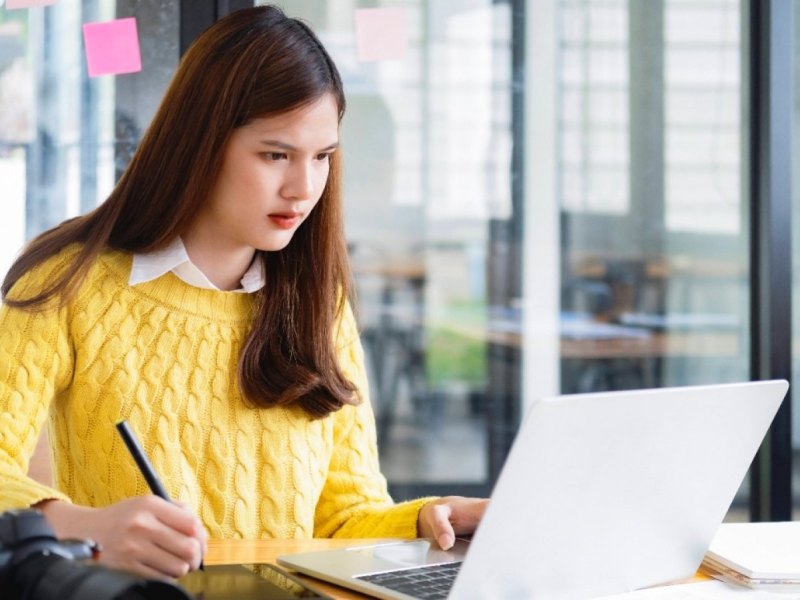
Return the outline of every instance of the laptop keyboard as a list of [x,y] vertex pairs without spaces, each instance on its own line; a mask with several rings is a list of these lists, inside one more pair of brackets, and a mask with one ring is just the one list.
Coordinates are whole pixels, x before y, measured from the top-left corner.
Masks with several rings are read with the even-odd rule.
[[390,589],[423,600],[446,599],[462,563],[450,563],[416,567],[394,571],[358,576],[357,579]]

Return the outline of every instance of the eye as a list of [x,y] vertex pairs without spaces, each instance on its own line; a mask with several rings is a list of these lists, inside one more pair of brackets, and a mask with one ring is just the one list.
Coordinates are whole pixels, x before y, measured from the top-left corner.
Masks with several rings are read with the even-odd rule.
[[321,153],[316,156],[316,159],[322,161],[329,161],[332,153],[328,152],[324,153]]
[[275,152],[265,152],[260,155],[267,160],[272,161],[277,161],[282,160],[287,158],[287,155],[285,153]]

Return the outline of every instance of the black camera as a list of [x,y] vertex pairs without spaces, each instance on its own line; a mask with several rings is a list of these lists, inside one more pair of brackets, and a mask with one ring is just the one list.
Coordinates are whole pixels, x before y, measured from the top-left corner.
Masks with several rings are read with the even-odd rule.
[[31,509],[0,512],[0,597],[5,600],[192,600],[183,590],[166,582],[143,579],[127,572],[109,569],[87,562],[100,550],[92,541],[58,540],[49,524],[40,511]]

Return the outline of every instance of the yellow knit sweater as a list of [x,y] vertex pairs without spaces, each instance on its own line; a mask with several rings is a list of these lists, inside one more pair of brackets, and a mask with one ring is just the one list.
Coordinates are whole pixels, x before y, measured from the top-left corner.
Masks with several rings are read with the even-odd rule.
[[[127,418],[172,497],[190,504],[214,538],[415,537],[417,515],[425,499],[393,504],[378,466],[374,419],[367,392],[362,351],[353,315],[348,309],[336,338],[343,373],[358,386],[362,402],[315,421],[298,408],[253,409],[244,404],[236,378],[238,356],[251,323],[252,295],[195,288],[169,273],[153,281],[132,287],[128,285],[131,255],[109,249],[100,256],[76,296],[63,308],[28,310],[0,307],[0,510],[29,506],[43,499],[58,498],[98,508],[135,495],[151,493],[115,429],[115,423]],[[56,490],[27,478],[27,466],[44,422],[49,425]],[[9,295],[22,298],[43,286],[76,255],[73,246],[23,276]]]

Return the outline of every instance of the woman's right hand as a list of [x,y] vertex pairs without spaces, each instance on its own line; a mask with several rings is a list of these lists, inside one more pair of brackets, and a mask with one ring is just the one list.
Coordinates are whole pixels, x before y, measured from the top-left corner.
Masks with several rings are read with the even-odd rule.
[[207,533],[198,518],[184,505],[171,503],[156,496],[141,496],[124,500],[104,508],[93,508],[75,505],[57,500],[45,501],[34,506],[42,511],[59,539],[92,539],[102,547],[97,563],[107,567],[126,570],[151,579],[170,579],[177,578],[199,567],[207,546]]

